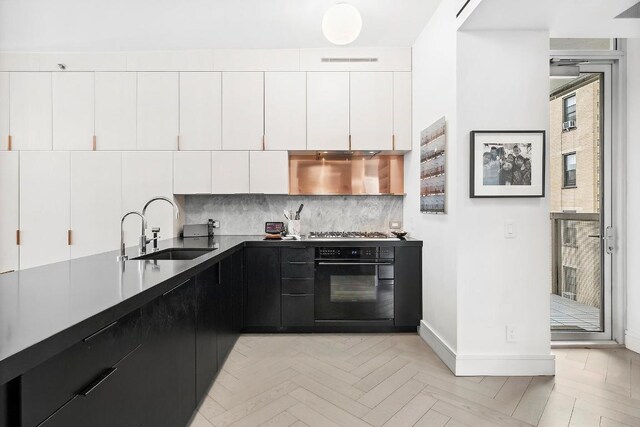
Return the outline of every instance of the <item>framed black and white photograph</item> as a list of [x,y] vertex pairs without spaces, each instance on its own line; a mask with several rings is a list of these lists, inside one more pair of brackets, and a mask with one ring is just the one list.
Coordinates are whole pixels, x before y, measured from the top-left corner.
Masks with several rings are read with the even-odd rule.
[[545,131],[471,131],[470,197],[474,198],[487,197],[545,197]]
[[446,119],[443,117],[421,132],[420,153],[420,160],[421,164],[420,171],[420,210],[422,213],[437,214],[446,214]]

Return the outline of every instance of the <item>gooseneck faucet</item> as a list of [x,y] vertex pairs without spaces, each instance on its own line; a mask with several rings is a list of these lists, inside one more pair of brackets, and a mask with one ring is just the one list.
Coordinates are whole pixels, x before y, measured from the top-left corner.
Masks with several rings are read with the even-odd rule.
[[145,217],[142,213],[135,211],[130,211],[123,215],[121,219],[121,228],[120,232],[121,236],[120,243],[120,254],[117,258],[118,261],[124,261],[128,259],[128,257],[125,253],[124,233],[123,229],[123,225],[126,218],[131,215],[136,215],[140,217],[142,222],[143,231],[146,227],[146,221]]
[[[161,230],[157,227],[153,229],[154,235],[154,239],[148,239],[146,236],[147,222],[143,221],[140,239],[140,254],[145,254],[147,244],[154,240],[154,248],[157,249],[157,239],[160,237],[156,234]],[[162,196],[156,196],[148,201],[144,206],[142,211],[142,215],[146,217],[146,211],[149,206],[152,202],[159,201],[164,201],[172,205],[174,209],[176,218],[177,220],[179,217],[179,210],[176,204],[170,199],[166,197]]]

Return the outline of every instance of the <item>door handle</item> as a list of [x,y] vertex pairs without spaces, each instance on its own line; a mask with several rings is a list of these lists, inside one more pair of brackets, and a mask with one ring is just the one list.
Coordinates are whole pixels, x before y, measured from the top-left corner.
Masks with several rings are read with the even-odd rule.
[[602,238],[604,242],[605,246],[605,250],[607,254],[613,254],[613,253],[615,249],[615,237],[614,230],[612,226],[608,226],[605,230],[604,236]]
[[351,266],[366,265],[364,266],[371,265],[392,265],[392,263],[390,262],[318,262],[318,265],[339,266]]

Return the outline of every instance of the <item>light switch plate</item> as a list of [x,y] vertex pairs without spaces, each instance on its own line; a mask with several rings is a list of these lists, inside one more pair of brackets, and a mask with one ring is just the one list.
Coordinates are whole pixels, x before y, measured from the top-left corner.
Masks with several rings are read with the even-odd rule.
[[508,219],[505,223],[505,227],[504,232],[505,238],[510,239],[515,239],[517,235],[516,230],[516,225],[515,221],[509,220]]

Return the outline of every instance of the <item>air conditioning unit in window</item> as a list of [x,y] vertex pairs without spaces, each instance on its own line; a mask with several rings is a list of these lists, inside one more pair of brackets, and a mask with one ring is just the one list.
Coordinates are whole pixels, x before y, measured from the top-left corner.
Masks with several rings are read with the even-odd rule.
[[563,122],[562,127],[563,131],[566,131],[577,128],[576,127],[576,121],[574,120],[571,120]]

